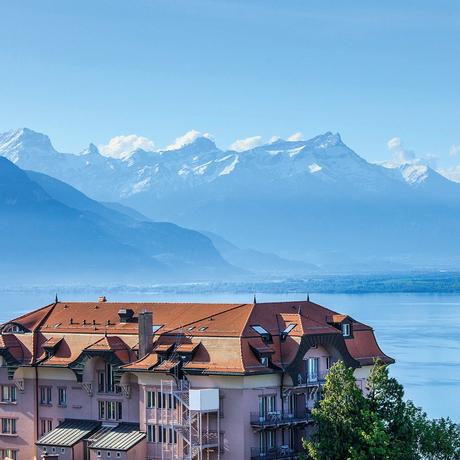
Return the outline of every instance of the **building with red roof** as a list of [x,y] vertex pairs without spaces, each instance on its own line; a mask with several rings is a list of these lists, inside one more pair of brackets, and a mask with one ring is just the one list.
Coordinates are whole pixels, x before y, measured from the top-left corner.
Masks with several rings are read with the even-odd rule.
[[309,301],[237,304],[169,303],[112,303],[102,298],[97,302],[55,302],[2,325],[0,337],[1,430],[0,437],[0,457],[24,460],[39,458],[66,460],[138,459],[259,459],[296,458],[301,450],[301,440],[311,429],[311,410],[321,394],[321,388],[330,366],[339,359],[354,369],[358,385],[364,390],[371,367],[377,358],[388,364],[394,362],[379,348],[372,328],[346,315],[338,313]]

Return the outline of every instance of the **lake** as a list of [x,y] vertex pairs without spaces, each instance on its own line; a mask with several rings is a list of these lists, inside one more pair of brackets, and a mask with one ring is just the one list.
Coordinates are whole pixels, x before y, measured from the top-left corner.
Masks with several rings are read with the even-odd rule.
[[[385,353],[396,359],[396,364],[390,367],[392,374],[404,385],[407,397],[422,407],[432,417],[449,416],[460,423],[460,294],[310,294],[312,301],[348,314],[356,319],[374,327],[379,344]],[[133,289],[111,289],[95,292],[90,288],[73,290],[68,288],[66,290],[60,289],[60,297],[64,300],[96,300],[99,295],[107,295],[109,301],[156,301],[251,302],[253,293],[236,293],[201,294],[196,292],[187,295],[181,288],[181,294],[167,293],[145,289],[138,293]],[[52,302],[56,292],[52,289],[33,289],[0,290],[0,322],[7,320],[38,307]],[[306,299],[306,295],[297,293],[286,295],[264,293],[257,296],[258,301]]]

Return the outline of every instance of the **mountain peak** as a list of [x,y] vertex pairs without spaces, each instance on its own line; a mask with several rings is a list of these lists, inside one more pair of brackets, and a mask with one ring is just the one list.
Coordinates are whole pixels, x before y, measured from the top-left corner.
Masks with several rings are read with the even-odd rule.
[[329,131],[325,133],[317,136],[312,139],[313,143],[321,147],[330,147],[338,145],[343,144],[341,137],[339,133],[335,133],[335,134]]
[[53,154],[57,153],[47,135],[34,131],[28,128],[22,128],[13,130],[0,134],[0,155],[3,155],[15,163],[24,157],[43,156],[53,155]]
[[90,143],[87,148],[83,150],[80,154],[83,155],[100,155],[100,153],[96,145],[92,143]]
[[178,151],[196,153],[202,153],[216,150],[217,148],[215,143],[209,136],[200,134],[193,138],[182,143],[177,143],[167,148],[168,151]]

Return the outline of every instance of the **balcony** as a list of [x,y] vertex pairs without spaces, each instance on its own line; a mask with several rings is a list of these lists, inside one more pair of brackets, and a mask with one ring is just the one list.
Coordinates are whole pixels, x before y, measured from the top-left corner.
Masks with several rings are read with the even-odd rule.
[[303,375],[299,374],[297,377],[297,381],[294,384],[294,386],[299,387],[312,387],[324,385],[328,371],[327,369],[326,371],[322,371],[314,374],[307,374]]
[[271,448],[264,449],[256,448],[251,448],[251,460],[274,460],[278,459],[293,460],[298,458],[303,452],[296,450],[292,449],[288,445],[284,446],[279,446]]
[[313,419],[310,411],[306,410],[301,414],[283,414],[278,411],[274,412],[270,412],[261,416],[259,412],[250,412],[250,422],[253,427],[259,429],[272,428],[310,423]]

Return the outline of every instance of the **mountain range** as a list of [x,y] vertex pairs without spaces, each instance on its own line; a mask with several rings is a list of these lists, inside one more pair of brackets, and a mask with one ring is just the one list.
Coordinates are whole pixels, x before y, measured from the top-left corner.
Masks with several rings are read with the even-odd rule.
[[[155,151],[135,150],[121,159],[103,156],[93,143],[80,154],[58,153],[47,136],[28,129],[19,129],[0,134],[0,154],[21,168],[43,173],[70,184],[99,202],[117,202],[119,206],[133,208],[154,221],[166,221],[204,232],[222,252],[232,252],[234,261],[244,254],[247,267],[251,252],[280,256],[284,260],[301,264],[301,271],[316,265],[331,270],[377,270],[431,267],[435,268],[454,267],[460,263],[460,246],[457,242],[460,226],[460,185],[445,178],[428,166],[412,162],[391,168],[367,162],[344,143],[339,135],[329,132],[305,141],[277,141],[242,152],[220,150],[209,137],[199,137],[192,142],[175,149]],[[238,250],[230,250],[225,241]],[[260,264],[265,264],[261,255]]]
[[209,279],[231,276],[242,272],[226,262],[206,236],[170,223],[149,221],[133,211],[119,205],[103,204],[89,198],[68,184],[39,172],[23,171],[8,160],[0,157],[0,274],[2,281],[37,283],[65,282],[69,283],[120,282],[124,283],[146,282],[153,283],[166,280]]

